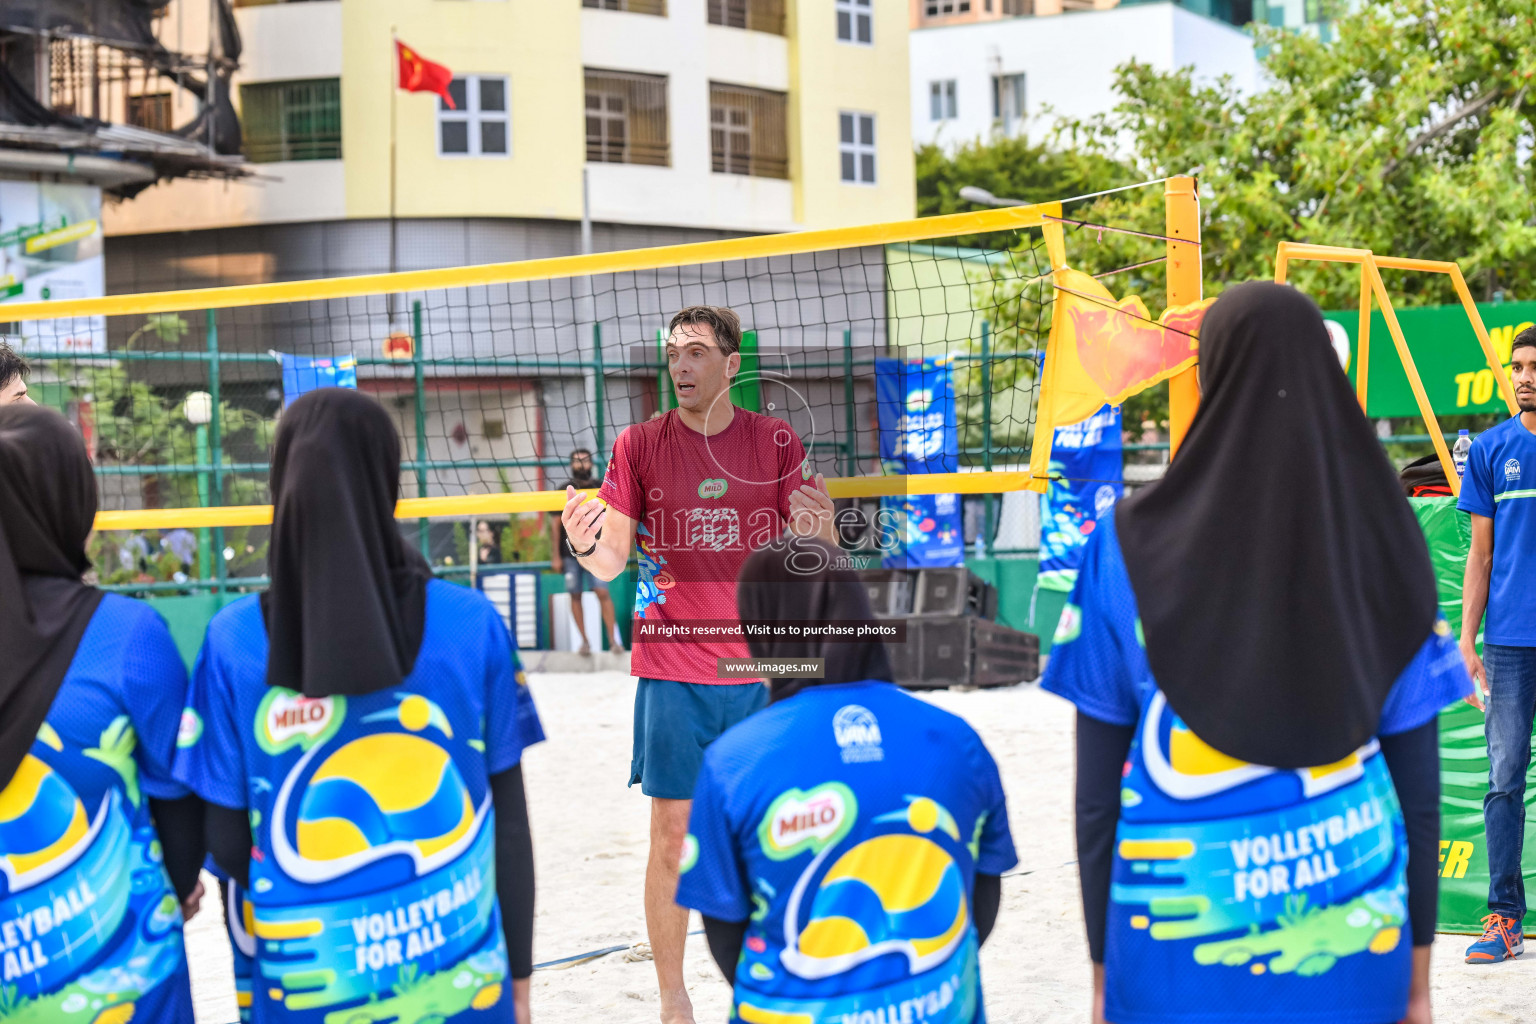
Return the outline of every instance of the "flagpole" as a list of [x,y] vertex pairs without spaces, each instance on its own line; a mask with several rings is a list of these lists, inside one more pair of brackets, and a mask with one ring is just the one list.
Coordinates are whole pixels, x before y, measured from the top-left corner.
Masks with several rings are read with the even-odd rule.
[[[391,25],[391,50],[389,63],[391,82],[390,94],[389,181],[389,272],[397,272],[397,165],[397,123],[396,110],[399,87],[399,50],[396,26]],[[390,331],[394,326],[393,310],[394,304],[394,293],[390,292],[387,299],[387,313]]]

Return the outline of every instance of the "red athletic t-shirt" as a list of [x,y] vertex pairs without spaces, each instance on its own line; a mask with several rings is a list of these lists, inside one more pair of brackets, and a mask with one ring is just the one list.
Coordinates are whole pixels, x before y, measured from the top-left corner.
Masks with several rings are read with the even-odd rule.
[[[635,520],[639,572],[635,609],[636,619],[690,626],[737,621],[736,578],[748,554],[782,533],[789,520],[790,495],[812,476],[800,438],[785,421],[738,408],[726,429],[707,437],[684,424],[677,410],[625,430],[617,439],[599,494],[611,507]],[[694,683],[740,683],[748,680],[717,678],[717,658],[750,656],[744,639],[649,640],[634,637],[630,670],[637,676]]]

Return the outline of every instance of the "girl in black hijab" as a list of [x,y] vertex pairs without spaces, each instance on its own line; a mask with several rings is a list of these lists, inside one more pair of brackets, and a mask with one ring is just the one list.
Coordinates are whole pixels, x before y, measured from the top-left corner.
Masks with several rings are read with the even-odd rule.
[[[786,630],[808,624],[855,628],[873,623],[866,589],[853,572],[834,567],[846,556],[818,539],[788,538],[749,555],[739,574],[738,605],[753,658],[821,662],[814,676],[770,677],[772,704],[726,732],[707,749],[694,800],[677,902],[701,911],[712,956],[735,988],[736,1019],[755,1019],[746,1006],[789,1019],[863,1019],[907,999],[921,1000],[926,989],[959,979],[947,1019],[961,1024],[984,1019],[975,953],[996,922],[1001,874],[1016,863],[998,769],[978,736],[965,722],[895,687],[883,644],[874,640],[766,637],[753,627]],[[846,875],[876,882],[880,892],[932,892],[929,901],[908,914],[854,913],[871,946],[830,965],[814,934],[825,893]],[[952,865],[951,887],[925,872]],[[881,952],[910,948],[908,957],[887,957],[876,967]],[[815,839],[798,839],[803,828],[816,828]]]
[[1440,618],[1425,541],[1335,356],[1320,314],[1309,298],[1287,286],[1253,282],[1229,289],[1206,313],[1200,336],[1201,406],[1166,478],[1123,502],[1090,541],[1076,588],[1062,615],[1043,686],[1078,705],[1077,830],[1084,910],[1095,973],[1095,1019],[1149,1022],[1207,1019],[1278,1022],[1428,1020],[1428,947],[1434,932],[1438,862],[1438,711],[1471,689],[1446,625]]
[[97,486],[80,434],[56,411],[30,405],[0,406],[0,782],[7,811],[0,827],[0,862],[4,871],[0,915],[25,941],[7,941],[6,981],[14,997],[55,1015],[75,991],[108,992],[106,1015],[127,1013],[148,1020],[191,1024],[193,1017],[180,922],[198,907],[198,870],[203,857],[201,803],[171,778],[185,689],[186,670],[164,621],[146,605],[84,585],[80,578],[90,565],[84,550],[97,508]]
[[[402,447],[393,421],[378,401],[352,390],[324,389],[297,399],[283,414],[274,448],[271,479],[274,509],[268,593],[236,602],[213,619],[194,677],[190,704],[204,726],[197,742],[185,744],[176,771],[210,801],[210,847],[219,866],[239,883],[259,941],[264,933],[289,937],[281,944],[257,941],[252,990],[255,1021],[318,1022],[367,1003],[369,1015],[414,1018],[428,1006],[447,1024],[482,1019],[479,1011],[500,1008],[504,1019],[527,1021],[534,892],[531,842],[521,767],[522,749],[544,738],[508,630],[491,604],[478,592],[437,580],[395,524]],[[304,999],[290,1002],[283,987],[296,955],[307,963]]]

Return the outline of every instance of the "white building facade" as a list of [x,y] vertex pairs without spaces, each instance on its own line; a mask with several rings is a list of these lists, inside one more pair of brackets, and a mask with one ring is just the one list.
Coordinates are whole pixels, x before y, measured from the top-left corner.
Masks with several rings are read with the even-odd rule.
[[1114,93],[1115,69],[1134,60],[1164,71],[1193,66],[1196,81],[1211,82],[1228,75],[1244,93],[1258,89],[1261,74],[1252,37],[1239,29],[1168,2],[1123,6],[1107,10],[1070,11],[1051,17],[1023,17],[916,29],[910,42],[912,133],[914,144],[936,143],[947,149],[998,134],[1044,140],[1060,119],[1085,119],[1110,111],[1120,98]]

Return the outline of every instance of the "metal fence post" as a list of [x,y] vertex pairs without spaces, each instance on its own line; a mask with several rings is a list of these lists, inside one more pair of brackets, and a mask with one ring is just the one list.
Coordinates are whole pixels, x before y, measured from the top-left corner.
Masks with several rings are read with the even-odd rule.
[[[993,355],[991,351],[991,326],[987,320],[981,323],[981,377],[982,399],[982,457],[984,471],[990,472],[992,468],[992,417]],[[990,556],[996,512],[996,496],[989,492],[984,497],[983,551]]]
[[[216,309],[206,311],[206,346],[208,358],[208,382],[212,411],[209,428],[212,463],[212,505],[222,505],[224,500],[221,406],[221,368]],[[223,555],[225,548],[225,534],[223,526],[213,529],[213,549],[211,558],[215,583],[214,592],[216,596],[223,594],[228,567]],[[205,573],[209,567],[203,566]]]
[[851,477],[857,474],[857,423],[855,407],[855,392],[853,380],[853,361],[851,331],[851,327],[843,330],[843,349],[845,424],[846,439],[844,444],[845,462],[845,475]]
[[601,476],[605,469],[605,386],[601,323],[593,323],[593,364],[594,426],[595,450],[593,456],[594,467]]
[[[412,308],[414,395],[416,451],[416,474],[419,498],[427,496],[427,441],[422,320],[422,301],[414,300]],[[422,555],[430,561],[429,521],[422,517],[418,522],[418,541]]]

